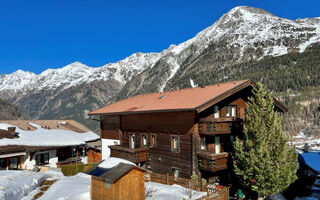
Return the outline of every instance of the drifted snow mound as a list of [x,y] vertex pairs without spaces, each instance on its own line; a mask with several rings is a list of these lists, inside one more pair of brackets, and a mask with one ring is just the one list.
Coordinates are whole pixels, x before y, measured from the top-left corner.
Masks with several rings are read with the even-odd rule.
[[44,194],[44,195],[39,198],[39,200],[86,200],[90,199],[90,192],[91,176],[82,173],[78,173],[77,175],[69,177],[65,177],[59,180],[52,185]]
[[207,195],[207,193],[205,192],[200,192],[183,187],[179,185],[168,185],[152,182],[145,182],[146,193],[149,193],[149,197],[146,197],[147,200],[167,200],[171,199],[178,200],[190,199],[195,200]]
[[127,164],[136,165],[132,162],[124,159],[112,157],[108,157],[110,158],[106,159],[98,165],[98,167],[105,168],[111,168],[119,164],[119,163],[123,163]]
[[0,171],[0,200],[19,200],[25,196],[31,191],[38,187],[41,183],[45,181],[48,175],[41,173],[26,171],[25,171],[24,171],[2,170],[4,171]]

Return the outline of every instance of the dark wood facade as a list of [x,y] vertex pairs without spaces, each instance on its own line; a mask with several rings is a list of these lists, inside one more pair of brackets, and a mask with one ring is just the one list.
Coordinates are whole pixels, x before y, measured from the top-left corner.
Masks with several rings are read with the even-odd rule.
[[153,111],[141,113],[126,113],[111,115],[100,115],[101,123],[101,137],[111,139],[116,138],[120,138],[120,145],[110,147],[112,157],[118,157],[132,161],[156,173],[166,174],[168,173],[174,176],[189,178],[193,172],[200,174],[213,174],[222,170],[227,170],[230,162],[234,139],[242,133],[243,122],[245,121],[246,103],[249,96],[252,95],[252,85],[243,85],[240,89],[227,91],[221,96],[217,97],[215,101],[206,102],[193,110],[159,111]]

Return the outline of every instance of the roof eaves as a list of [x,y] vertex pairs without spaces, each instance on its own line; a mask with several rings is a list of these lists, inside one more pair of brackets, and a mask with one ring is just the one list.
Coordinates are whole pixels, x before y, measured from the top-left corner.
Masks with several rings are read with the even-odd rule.
[[[239,91],[244,88],[251,85],[253,86],[257,85],[251,80],[245,80],[244,82],[228,90],[217,96],[202,104],[196,107],[196,111],[199,113],[216,103],[228,97],[234,93]],[[208,104],[210,105],[207,105]]]
[[89,115],[115,115],[132,114],[138,114],[149,113],[153,113],[170,112],[174,112],[191,111],[196,111],[196,108],[186,108],[182,109],[171,109],[155,110],[138,111],[116,112],[104,113],[103,112],[99,113],[89,113]]

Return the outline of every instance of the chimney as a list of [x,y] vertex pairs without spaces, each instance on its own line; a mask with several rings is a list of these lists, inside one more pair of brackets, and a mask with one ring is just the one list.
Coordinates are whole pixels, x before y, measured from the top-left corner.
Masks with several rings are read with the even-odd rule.
[[16,127],[8,127],[8,131],[10,135],[11,136],[15,136],[16,134],[15,133]]

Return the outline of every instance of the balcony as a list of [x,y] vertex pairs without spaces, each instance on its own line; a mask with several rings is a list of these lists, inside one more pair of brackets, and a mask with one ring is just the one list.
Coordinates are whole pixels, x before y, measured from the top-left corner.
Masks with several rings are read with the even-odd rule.
[[227,166],[229,154],[230,153],[224,152],[217,154],[211,153],[207,151],[203,151],[199,153],[198,154],[198,161],[199,169],[202,170],[213,172],[215,172],[221,170],[227,169]]
[[231,118],[227,118],[207,119],[200,119],[198,125],[198,129],[200,134],[208,135],[221,134],[229,134],[233,132],[241,131],[242,129],[243,120],[239,118],[233,118],[229,117]]
[[118,145],[109,146],[110,150],[111,148],[111,157],[116,157],[128,160],[135,163],[146,162],[149,158],[148,151],[149,153],[150,148],[144,147],[146,148],[131,148]]

